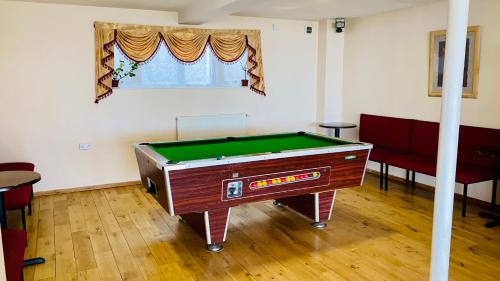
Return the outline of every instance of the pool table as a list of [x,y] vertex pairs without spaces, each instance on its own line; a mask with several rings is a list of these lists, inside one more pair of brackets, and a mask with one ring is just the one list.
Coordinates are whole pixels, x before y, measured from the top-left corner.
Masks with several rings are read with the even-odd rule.
[[302,214],[313,221],[313,226],[317,228],[326,227],[324,221],[330,219],[337,189],[362,185],[367,161],[372,145],[366,143],[352,142],[310,133],[291,133],[185,141],[142,143],[134,146],[138,163],[142,184],[170,215],[177,215],[205,240],[209,251],[220,251],[226,238],[231,208],[242,204],[273,199],[276,205],[286,206]]

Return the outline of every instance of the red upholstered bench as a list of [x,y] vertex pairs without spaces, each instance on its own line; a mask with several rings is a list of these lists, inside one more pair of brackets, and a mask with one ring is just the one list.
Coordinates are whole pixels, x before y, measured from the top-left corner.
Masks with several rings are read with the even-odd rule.
[[[420,173],[432,176],[435,176],[436,172],[437,155],[438,145],[439,123],[415,120],[414,120],[411,127],[410,152],[406,154],[394,156],[387,159],[386,160],[387,165],[393,166]],[[388,174],[388,167],[386,167],[386,174]]]
[[[385,160],[393,156],[409,153],[410,149],[410,131],[413,120],[375,115],[361,114],[360,119],[359,136],[360,141],[367,142],[373,144],[373,148],[370,153],[369,160],[380,163],[380,188],[382,188],[384,184],[383,171]],[[387,191],[387,174],[386,179],[385,187]]]
[[3,252],[5,261],[5,265],[7,281],[18,281],[23,280],[23,267],[24,253],[25,247],[27,240],[26,232],[22,230],[18,229],[2,229],[1,232],[2,232]]
[[[458,152],[456,181],[460,183],[464,184],[464,194],[463,203],[464,205],[467,195],[467,185],[470,184],[486,181],[493,180],[493,186],[491,203],[494,208],[496,205],[497,181],[495,167],[496,169],[496,163],[494,159],[480,155],[479,150],[487,148],[498,147],[500,144],[500,130],[497,129],[467,126],[462,125],[460,128]],[[465,216],[465,209],[463,209],[462,215]]]
[[[462,200],[462,216],[466,216],[467,189],[469,184],[492,180],[494,181],[493,188],[492,205],[496,206],[496,189],[497,181],[495,171],[495,164],[493,160],[479,155],[478,151],[483,147],[487,147],[500,144],[500,130],[467,126],[461,126],[460,131],[456,175],[456,182],[460,183],[464,185],[464,190]],[[436,175],[437,156],[439,129],[439,123],[415,120],[412,125],[411,130],[411,144],[409,153],[390,157],[384,161],[388,165],[393,166],[413,171],[413,175],[416,172],[432,176]],[[385,172],[387,178],[389,171],[387,165]]]

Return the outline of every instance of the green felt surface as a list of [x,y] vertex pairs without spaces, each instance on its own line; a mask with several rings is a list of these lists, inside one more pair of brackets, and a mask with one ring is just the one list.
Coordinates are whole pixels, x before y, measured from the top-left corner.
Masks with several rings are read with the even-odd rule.
[[148,144],[152,149],[166,158],[171,162],[175,162],[205,159],[214,159],[223,157],[284,151],[289,150],[316,148],[340,145],[348,143],[348,142],[307,134],[291,133],[289,134],[280,134],[261,136],[237,137],[232,140],[224,139],[216,139],[162,143]]

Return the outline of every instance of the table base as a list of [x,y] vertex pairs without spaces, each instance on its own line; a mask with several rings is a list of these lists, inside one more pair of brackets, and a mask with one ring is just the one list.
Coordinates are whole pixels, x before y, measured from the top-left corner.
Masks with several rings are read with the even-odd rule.
[[45,263],[45,258],[41,257],[35,257],[37,258],[33,258],[24,260],[23,265],[24,266],[30,266]]
[[500,216],[493,214],[485,212],[479,212],[479,216],[493,220],[486,223],[485,222],[485,227],[490,228],[498,226],[500,226]]

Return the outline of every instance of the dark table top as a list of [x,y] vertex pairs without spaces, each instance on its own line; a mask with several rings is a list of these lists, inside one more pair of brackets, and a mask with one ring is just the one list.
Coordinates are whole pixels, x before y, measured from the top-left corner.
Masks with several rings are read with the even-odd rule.
[[355,128],[356,126],[356,124],[343,122],[329,122],[327,123],[321,123],[320,122],[319,127],[326,128]]
[[478,149],[477,151],[479,155],[486,156],[495,159],[500,160],[500,146],[486,146]]
[[0,192],[4,192],[12,189],[35,183],[41,180],[41,177],[39,173],[31,171],[0,171]]

